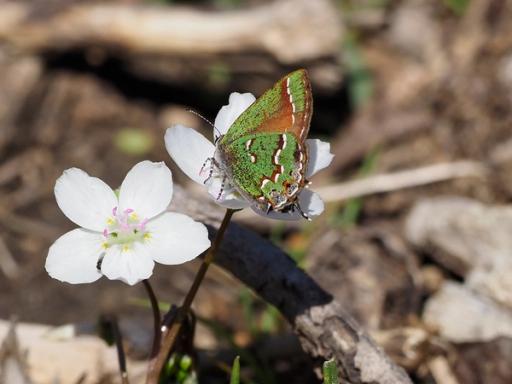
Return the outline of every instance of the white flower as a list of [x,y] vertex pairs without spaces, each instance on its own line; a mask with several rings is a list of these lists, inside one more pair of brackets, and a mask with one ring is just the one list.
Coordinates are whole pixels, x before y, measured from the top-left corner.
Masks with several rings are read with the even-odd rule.
[[132,285],[151,276],[155,261],[167,265],[181,264],[194,258],[207,249],[210,244],[205,226],[182,214],[165,212],[172,198],[173,189],[171,172],[165,164],[144,161],[135,165],[127,174],[120,188],[118,196],[107,184],[77,168],[67,169],[55,184],[55,194],[57,203],[65,215],[81,228],[75,229],[63,235],[50,247],[45,266],[50,276],[61,281],[75,284],[92,282],[104,275],[110,279],[118,279]]
[[[259,209],[254,203],[243,198],[229,182],[225,181],[223,189],[222,184],[223,175],[216,167],[208,166],[208,159],[214,158],[216,149],[214,144],[193,129],[180,125],[176,125],[167,129],[165,136],[165,142],[167,150],[172,158],[185,174],[201,185],[206,184],[208,191],[218,204],[226,208],[237,209],[245,208],[250,206],[255,212],[265,217],[284,220],[299,220],[302,216],[296,211],[287,213],[272,211],[267,214]],[[215,143],[220,135],[224,135],[236,119],[255,101],[255,97],[249,93],[232,93],[229,98],[229,104],[222,107],[215,120],[213,137]],[[309,157],[308,167],[305,178],[309,178],[330,164],[334,156],[330,152],[330,144],[316,139],[309,139],[305,141],[308,147]],[[307,189],[303,189],[299,196],[299,204],[306,215],[312,218],[321,214],[324,209],[324,204],[319,195]],[[213,172],[210,178],[210,168]]]

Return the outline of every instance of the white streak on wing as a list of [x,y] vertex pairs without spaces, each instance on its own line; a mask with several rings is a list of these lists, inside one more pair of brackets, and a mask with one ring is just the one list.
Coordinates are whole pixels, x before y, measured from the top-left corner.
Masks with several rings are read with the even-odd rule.
[[256,157],[252,154],[250,154],[250,159],[251,163],[255,163],[256,161]]
[[304,108],[303,122],[301,131],[299,135],[299,136],[301,139],[303,135],[306,128],[306,124],[308,116],[308,111],[309,101],[307,97],[306,98]]
[[285,134],[281,134],[281,137],[283,141],[282,149],[284,150],[286,148],[287,142],[287,135]]
[[292,128],[295,123],[295,116],[294,114],[296,109],[290,89],[290,79],[288,76],[286,84],[287,88],[287,93],[289,97],[289,101],[292,107],[292,116],[291,114],[292,122]]
[[281,151],[281,149],[278,149],[275,154],[273,160],[274,160],[274,164],[278,165],[279,163],[279,159]]
[[299,158],[298,171],[300,172],[303,168],[303,160],[304,156],[302,151],[300,151],[299,154]]
[[245,146],[246,150],[250,150],[249,149],[252,143],[253,139],[250,139],[246,141]]
[[263,189],[266,184],[272,180],[268,179],[266,179],[266,178],[262,180],[260,187],[260,189]]

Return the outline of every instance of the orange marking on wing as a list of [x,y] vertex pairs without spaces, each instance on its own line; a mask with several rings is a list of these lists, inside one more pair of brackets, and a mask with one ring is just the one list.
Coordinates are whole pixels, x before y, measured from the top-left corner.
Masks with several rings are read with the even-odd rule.
[[270,133],[283,132],[293,133],[300,141],[304,141],[307,136],[311,119],[312,111],[312,99],[309,81],[305,75],[304,79],[304,83],[306,90],[304,105],[304,110],[299,111],[295,106],[295,109],[290,101],[291,99],[293,103],[293,97],[290,97],[286,80],[281,82],[281,98],[280,96],[281,104],[277,111],[271,115],[267,116],[267,118],[264,122],[258,129],[259,132],[266,132]]

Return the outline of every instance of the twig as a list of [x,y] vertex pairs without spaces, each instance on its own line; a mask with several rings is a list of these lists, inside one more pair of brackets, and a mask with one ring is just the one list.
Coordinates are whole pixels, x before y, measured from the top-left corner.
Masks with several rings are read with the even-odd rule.
[[459,161],[450,163],[442,163],[409,170],[372,176],[366,178],[334,185],[316,188],[315,190],[322,198],[326,202],[332,202],[379,193],[395,191],[399,190],[433,183],[456,178],[469,177],[482,177],[487,173],[487,169],[481,163],[472,161]]
[[30,4],[10,3],[0,5],[0,41],[6,41],[21,49],[32,51],[49,51],[93,47],[114,51],[126,55],[164,55],[168,57],[178,55],[199,56],[245,51],[269,53],[283,63],[295,63],[314,58],[337,55],[342,32],[341,23],[331,2],[327,0],[285,0],[233,12],[205,12],[190,8],[117,4],[75,4],[48,12],[33,23],[25,22],[35,10]]
[[438,356],[431,359],[428,363],[428,367],[434,378],[436,383],[441,384],[460,384],[456,377],[451,368],[446,358],[442,356]]
[[115,316],[109,316],[108,320],[110,324],[115,342],[117,351],[122,384],[129,384],[128,374],[127,373],[126,360],[121,332],[120,331],[117,319]]
[[[353,198],[361,197],[379,193],[391,192],[457,178],[470,177],[483,177],[487,174],[488,170],[484,165],[478,162],[470,161],[459,161],[457,162],[436,164],[409,170],[371,176],[356,180],[327,186],[313,188],[321,197],[324,202],[337,202]],[[249,210],[244,210],[237,215],[236,220],[239,222],[248,222],[252,227],[266,225],[266,219],[256,215]],[[287,226],[299,225],[301,222],[288,222]]]
[[0,235],[0,269],[8,279],[15,279],[19,276],[21,271],[12,254]]
[[151,361],[148,370],[147,384],[158,384],[161,371],[167,359],[169,353],[173,348],[182,326],[187,316],[193,301],[210,265],[213,261],[220,245],[232,216],[235,210],[227,209],[214,241],[207,253],[204,259],[189,291],[186,296],[182,305],[179,309],[176,317],[172,323],[169,330],[164,333],[159,352],[155,358]]
[[[330,294],[326,292],[301,269],[297,267],[296,263],[281,250],[251,231],[231,223],[214,262],[229,271],[258,294],[266,301],[276,306],[293,327],[301,342],[303,349],[320,364],[325,360],[335,358],[343,376],[347,383],[397,384],[411,384],[410,380],[405,372],[391,361],[387,355],[374,343],[370,337]],[[179,186],[175,185],[171,209],[185,213],[209,225],[213,237],[221,221],[220,208],[212,202],[195,200]]]
[[146,290],[151,304],[153,315],[154,329],[154,333],[152,346],[151,353],[150,357],[153,358],[157,355],[160,347],[161,337],[161,318],[160,311],[157,298],[154,292],[148,279],[143,280],[143,284]]

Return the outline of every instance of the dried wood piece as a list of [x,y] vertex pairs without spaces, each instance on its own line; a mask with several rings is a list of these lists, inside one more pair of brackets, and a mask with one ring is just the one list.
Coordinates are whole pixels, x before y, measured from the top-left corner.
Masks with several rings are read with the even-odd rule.
[[[102,340],[94,336],[76,335],[74,328],[70,326],[56,328],[44,325],[24,323],[16,324],[16,336],[14,332],[13,325],[9,322],[0,320],[0,342],[4,345],[0,349],[0,383],[11,384],[38,384],[49,383],[72,384],[80,383],[85,384],[93,384],[103,382],[110,382],[119,375],[119,371],[115,347],[110,347]],[[130,360],[129,364],[130,384],[143,384],[145,376],[146,362]],[[2,370],[5,365],[10,358],[10,372],[19,376],[24,373],[25,381],[19,381],[9,380],[3,381]],[[13,359],[17,364],[18,370],[13,372]]]
[[428,366],[434,378],[436,383],[441,384],[460,384],[452,370],[446,358],[442,356],[438,356],[433,358],[428,362]]
[[[406,373],[391,361],[388,357],[331,295],[326,292],[302,270],[296,264],[288,255],[256,234],[232,223],[229,227],[215,263],[226,269],[251,288],[265,300],[276,306],[292,325],[299,338],[304,349],[320,364],[325,360],[334,357],[348,383],[371,383],[390,384],[411,383]],[[222,210],[212,202],[206,203],[193,200],[180,186],[175,186],[172,209],[185,213],[209,225],[212,233],[218,228],[221,218]]]
[[[481,163],[474,161],[463,160],[454,162],[433,164],[408,170],[375,175],[351,181],[315,188],[315,190],[321,197],[324,202],[336,202],[375,194],[399,191],[407,188],[411,188],[454,179],[471,177],[478,178],[484,178],[488,173],[488,169]],[[250,223],[253,226],[257,225],[264,228],[266,225],[266,221],[249,210],[247,210],[235,217],[237,221]],[[302,224],[298,222],[289,222],[287,226],[296,226]]]
[[425,323],[437,330],[444,339],[458,343],[482,341],[489,341],[501,336],[512,337],[512,311],[499,305],[489,298],[474,292],[470,288],[458,283],[448,282],[443,285],[441,289],[427,301],[423,316]]
[[503,206],[488,206],[477,201],[466,198],[445,196],[436,198],[420,200],[413,208],[406,221],[406,235],[409,241],[421,248],[431,251],[433,257],[445,267],[460,275],[465,277],[465,284],[472,289],[512,309],[512,282],[510,278],[512,271],[512,260],[509,253],[512,248],[512,239],[510,235],[512,228],[512,209],[509,205]]
[[[29,368],[25,353],[20,346],[16,332],[16,324],[13,322],[6,324],[5,337],[0,337],[0,383],[19,384],[31,384],[32,382],[28,374]],[[0,335],[2,332],[0,328]]]
[[504,255],[508,256],[512,245],[512,238],[510,234],[512,230],[512,208],[508,206],[488,206],[472,199],[455,196],[444,196],[435,198],[423,199],[416,203],[407,218],[405,231],[408,240],[419,248],[429,248],[434,251],[433,255],[443,266],[463,276],[470,270],[480,265],[489,265],[493,259],[499,259]]
[[117,4],[76,4],[64,7],[57,11],[37,18],[31,17],[33,6],[28,3],[10,3],[0,5],[0,38],[24,50],[34,51],[63,50],[86,47],[105,48],[129,55],[183,55],[192,56],[246,51],[267,53],[286,64],[337,54],[342,33],[341,23],[337,15],[337,11],[329,0],[285,0],[239,11],[227,12],[208,12],[183,8]]
[[332,202],[379,193],[396,191],[407,188],[415,187],[451,179],[465,177],[483,177],[486,173],[486,168],[480,163],[472,161],[460,161],[449,163],[440,163],[414,169],[385,174],[377,175],[361,179],[329,186],[317,188],[316,190],[325,202]]

